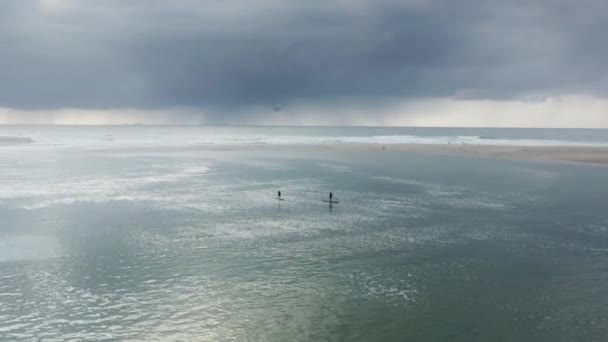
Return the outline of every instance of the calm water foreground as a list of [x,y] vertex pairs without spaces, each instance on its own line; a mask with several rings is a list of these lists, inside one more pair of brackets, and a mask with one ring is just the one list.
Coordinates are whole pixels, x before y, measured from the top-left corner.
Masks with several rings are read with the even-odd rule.
[[[156,152],[6,148],[0,152],[0,341],[606,341],[608,337],[608,171],[600,166],[522,162],[390,152],[342,153],[318,151],[249,152],[227,151]],[[332,190],[341,203],[330,207],[321,201]],[[287,200],[280,203],[272,198],[279,188]]]

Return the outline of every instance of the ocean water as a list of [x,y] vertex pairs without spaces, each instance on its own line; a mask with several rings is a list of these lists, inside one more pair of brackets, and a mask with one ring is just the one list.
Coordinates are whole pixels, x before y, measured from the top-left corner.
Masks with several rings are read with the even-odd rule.
[[[392,139],[444,139],[448,137],[476,137],[480,140],[533,141],[600,145],[608,142],[605,130],[508,130],[452,129],[119,127],[16,127],[0,127],[0,136],[33,139],[0,146],[0,341],[606,341],[608,337],[608,173],[605,166],[499,160],[466,156],[443,156],[389,151],[331,151],[322,149],[238,150],[179,149],[196,144],[290,144],[317,139],[397,137]],[[330,190],[341,203],[331,206],[322,201]],[[286,201],[272,199],[280,189]]]

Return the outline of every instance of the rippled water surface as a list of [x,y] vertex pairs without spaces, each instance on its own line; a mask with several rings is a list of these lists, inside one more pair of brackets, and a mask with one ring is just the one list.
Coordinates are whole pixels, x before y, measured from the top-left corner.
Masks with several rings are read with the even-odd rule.
[[[332,152],[283,149],[279,152],[197,151],[182,152],[66,150],[23,150],[0,148],[0,341],[571,341],[605,341],[608,337],[608,173],[605,167],[523,162],[386,152]],[[332,190],[341,203],[331,207],[321,201]],[[280,189],[286,201],[272,199]]]

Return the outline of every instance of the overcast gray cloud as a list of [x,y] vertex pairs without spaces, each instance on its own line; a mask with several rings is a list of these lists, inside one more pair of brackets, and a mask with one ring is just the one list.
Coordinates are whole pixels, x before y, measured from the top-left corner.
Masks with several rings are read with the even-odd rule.
[[95,109],[136,108],[149,110],[177,107],[206,108],[209,121],[220,121],[232,115],[245,115],[247,108],[298,103],[319,104],[356,99],[358,104],[450,97],[470,99],[511,100],[580,94],[602,97],[608,95],[608,47],[604,36],[608,29],[608,2],[596,0],[569,1],[561,0],[522,1],[472,0],[329,0],[325,1],[233,0],[216,1],[86,0],[3,0],[0,5],[0,107],[22,110],[43,110],[67,108]]

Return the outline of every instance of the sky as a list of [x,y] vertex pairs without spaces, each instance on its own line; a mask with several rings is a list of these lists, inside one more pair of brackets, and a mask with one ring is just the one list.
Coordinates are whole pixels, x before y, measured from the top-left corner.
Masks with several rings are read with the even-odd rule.
[[608,46],[605,35],[608,30],[608,0],[509,0],[202,0],[1,0],[0,5],[0,124],[200,124],[453,126],[548,127],[608,127]]

